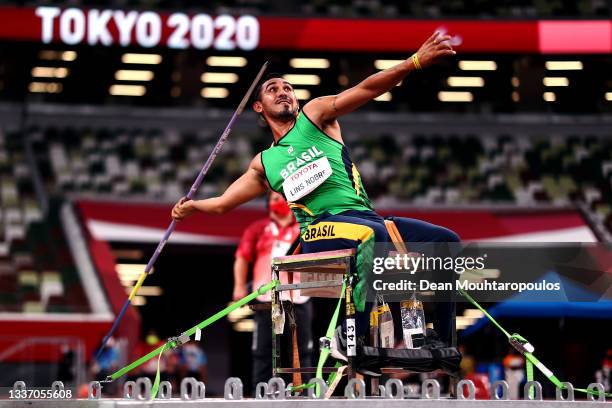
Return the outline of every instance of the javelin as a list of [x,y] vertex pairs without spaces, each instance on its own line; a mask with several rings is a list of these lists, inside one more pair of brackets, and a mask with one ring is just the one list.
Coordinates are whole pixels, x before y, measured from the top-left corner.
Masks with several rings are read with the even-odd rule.
[[[243,111],[254,90],[255,87],[260,80],[267,67],[269,62],[267,60],[261,68],[227,125],[221,136],[190,189],[186,197],[188,200],[192,199],[217,155],[228,137],[235,122],[238,117]],[[146,276],[152,272],[152,268],[157,259],[175,228],[177,221],[173,219],[163,236],[141,275],[132,290],[121,310],[117,316],[110,330],[104,338],[96,356],[96,360],[99,359],[102,350],[119,325],[130,303],[143,283]]]

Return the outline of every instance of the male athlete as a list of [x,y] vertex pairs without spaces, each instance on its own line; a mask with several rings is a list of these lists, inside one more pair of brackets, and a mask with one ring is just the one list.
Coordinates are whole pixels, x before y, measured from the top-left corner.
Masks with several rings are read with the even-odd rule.
[[[300,110],[291,84],[279,76],[266,79],[256,91],[253,109],[264,118],[270,128],[274,141],[272,146],[255,156],[246,172],[220,196],[197,201],[182,199],[172,209],[172,217],[179,221],[197,210],[209,214],[222,214],[261,195],[270,189],[283,194],[300,225],[302,252],[307,253],[347,248],[357,248],[357,264],[360,280],[355,289],[358,334],[367,333],[368,311],[365,306],[365,281],[369,272],[367,254],[371,257],[374,242],[390,242],[382,217],[375,213],[362,184],[360,176],[342,139],[338,118],[355,110],[369,101],[390,90],[412,71],[428,67],[456,54],[449,44],[450,37],[436,32],[408,59],[390,68],[370,76],[355,86],[336,95],[319,97],[309,102]],[[404,242],[455,242],[460,240],[455,233],[445,228],[414,219],[394,217],[394,221]],[[450,313],[451,307],[448,303],[437,303],[434,326],[441,340],[449,343],[451,331]]]

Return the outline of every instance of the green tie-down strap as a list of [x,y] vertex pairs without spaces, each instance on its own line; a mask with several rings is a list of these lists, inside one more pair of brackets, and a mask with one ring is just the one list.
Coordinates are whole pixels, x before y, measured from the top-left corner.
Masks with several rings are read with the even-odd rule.
[[155,399],[158,392],[159,387],[160,383],[160,368],[161,358],[163,354],[164,351],[171,348],[167,342],[163,347],[161,352],[160,353],[158,358],[156,375],[153,386],[151,392],[151,399]]
[[124,375],[130,371],[148,361],[155,356],[159,356],[158,363],[158,367],[154,385],[152,391],[152,398],[154,398],[158,389],[160,377],[159,372],[159,364],[161,360],[161,354],[165,351],[174,348],[189,341],[192,335],[227,315],[233,311],[255,299],[256,297],[264,294],[280,284],[279,280],[274,280],[266,285],[265,285],[243,298],[237,301],[191,328],[179,336],[170,339],[165,343],[159,347],[119,370],[107,377],[106,382],[111,382]]
[[[530,382],[534,380],[534,377],[533,364],[530,359],[527,358],[525,362],[525,366],[527,381]],[[534,398],[535,392],[534,387],[529,388],[529,396],[532,400]]]
[[355,260],[355,267],[357,272],[358,278],[357,282],[354,286],[352,296],[357,311],[362,312],[365,310],[368,276],[372,273],[374,250],[374,234],[370,234],[372,235],[358,245]]
[[[526,339],[517,333],[511,334],[506,330],[480,305],[464,290],[459,289],[460,294],[462,295],[477,308],[498,328],[504,333],[512,346],[526,358],[526,375],[528,381],[533,381],[533,366],[537,367],[540,372],[559,389],[564,389],[566,388],[550,369],[549,369],[533,355],[534,348]],[[573,390],[597,396],[601,395],[598,391],[576,388]],[[607,397],[612,397],[612,393],[602,393]],[[533,386],[528,393],[533,397]]]

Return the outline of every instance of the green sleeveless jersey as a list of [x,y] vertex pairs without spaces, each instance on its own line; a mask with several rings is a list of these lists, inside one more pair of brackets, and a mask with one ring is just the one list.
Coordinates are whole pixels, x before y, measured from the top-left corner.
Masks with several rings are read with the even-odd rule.
[[299,112],[293,127],[276,143],[261,153],[261,159],[268,182],[272,189],[284,195],[303,232],[308,225],[324,213],[338,214],[348,210],[369,211],[373,208],[362,184],[360,174],[350,158],[347,147],[327,135],[314,124],[304,113]]

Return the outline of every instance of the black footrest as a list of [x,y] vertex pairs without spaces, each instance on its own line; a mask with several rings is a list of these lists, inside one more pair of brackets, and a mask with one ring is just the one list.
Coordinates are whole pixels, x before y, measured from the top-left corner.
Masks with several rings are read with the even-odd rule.
[[449,373],[453,373],[459,370],[459,365],[462,357],[460,352],[455,347],[451,347],[430,349],[423,348],[419,349],[397,349],[379,348],[368,346],[364,346],[358,360],[358,367],[361,369],[378,369],[386,367],[397,367],[416,372],[429,372],[441,369]]

